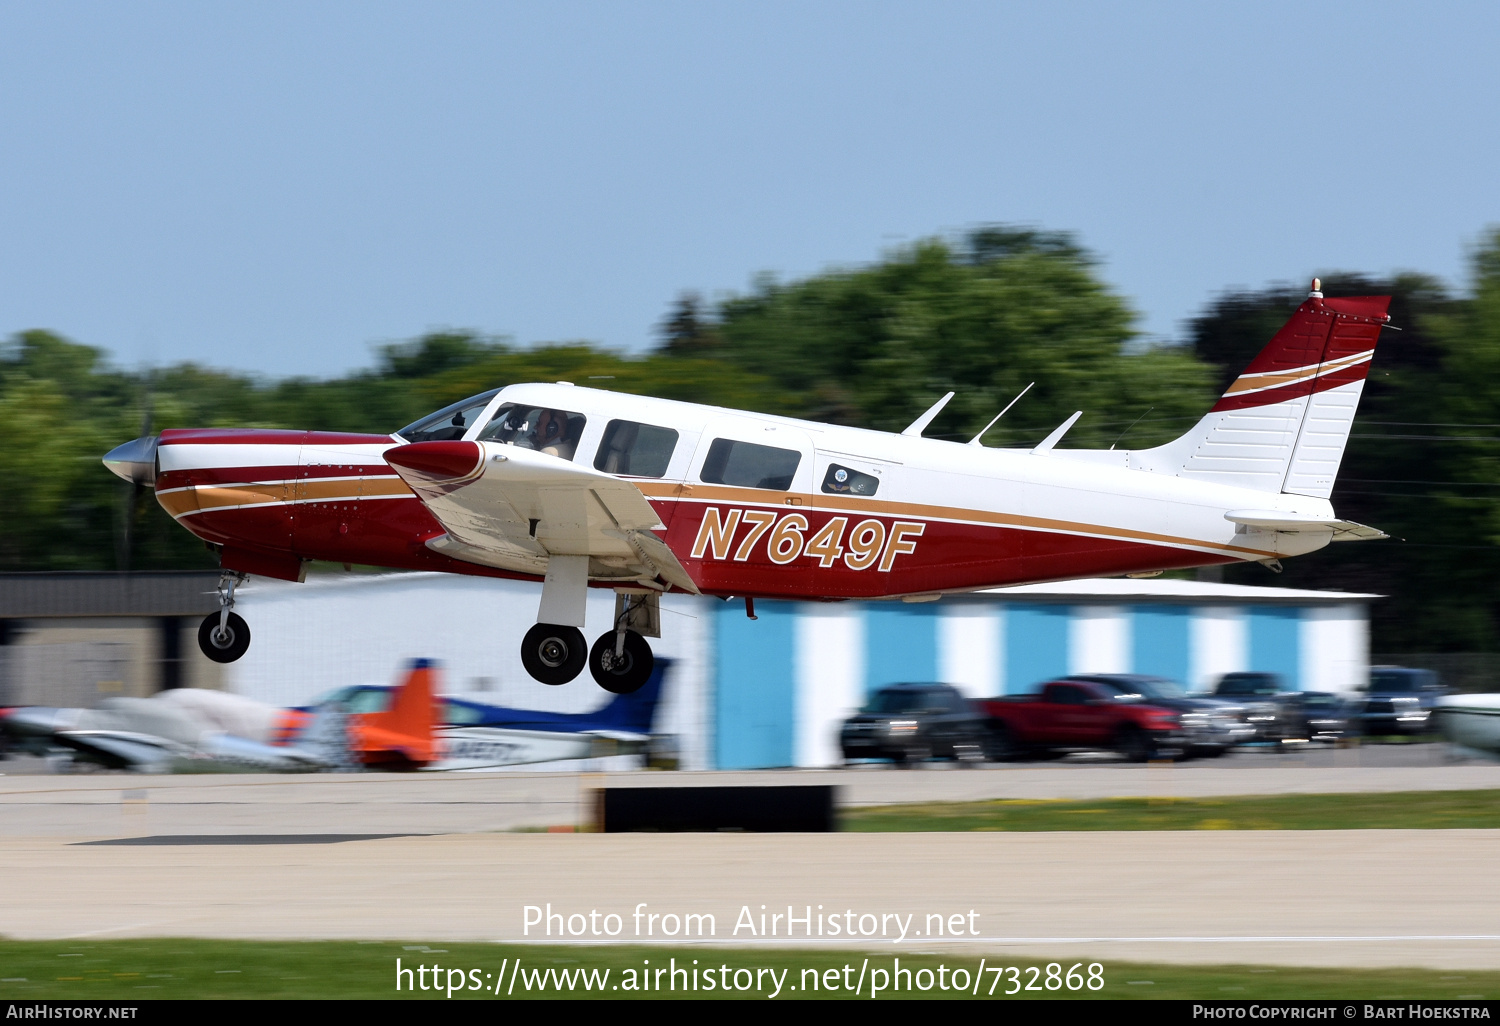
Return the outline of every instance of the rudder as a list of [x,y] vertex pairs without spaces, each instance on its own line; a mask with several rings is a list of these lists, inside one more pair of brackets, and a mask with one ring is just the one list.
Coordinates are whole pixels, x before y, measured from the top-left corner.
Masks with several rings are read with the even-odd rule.
[[1168,445],[1135,453],[1133,464],[1150,471],[1211,480],[1227,485],[1325,498],[1330,496],[1382,325],[1388,321],[1389,296],[1325,299],[1315,283],[1310,295],[1193,430]]

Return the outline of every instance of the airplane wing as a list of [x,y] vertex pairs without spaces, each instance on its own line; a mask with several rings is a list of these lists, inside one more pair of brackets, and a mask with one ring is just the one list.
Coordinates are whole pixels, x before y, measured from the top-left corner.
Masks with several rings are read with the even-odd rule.
[[58,731],[49,738],[56,744],[70,749],[88,761],[100,763],[108,768],[159,771],[169,767],[178,759],[188,754],[182,746],[163,738],[127,731],[89,730]]
[[1279,511],[1249,510],[1235,510],[1225,513],[1225,519],[1237,524],[1267,530],[1294,532],[1333,530],[1332,541],[1378,540],[1390,537],[1380,530],[1350,521]]
[[543,452],[490,442],[440,441],[403,445],[385,452],[386,459],[447,532],[426,542],[430,548],[456,559],[544,576],[550,555],[588,555],[591,579],[643,584],[663,589],[670,585],[696,594],[698,589],[677,558],[653,531],[664,529],[654,509],[632,482]]

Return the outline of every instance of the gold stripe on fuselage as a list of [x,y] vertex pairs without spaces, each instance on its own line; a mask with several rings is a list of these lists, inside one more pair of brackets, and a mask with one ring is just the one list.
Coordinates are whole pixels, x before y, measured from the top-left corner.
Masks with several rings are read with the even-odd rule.
[[[818,493],[813,498],[813,508],[955,523],[965,523],[1028,530],[1118,538],[1138,542],[1232,553],[1257,558],[1275,557],[1274,551],[1114,527],[988,511]],[[690,502],[728,502],[788,508],[788,498],[806,502],[807,495],[726,486],[653,484],[633,481],[647,496]]]
[[[1276,552],[1249,547],[1101,525],[964,508],[817,493],[811,508],[1017,529],[1116,538],[1134,542],[1213,551],[1254,558],[1274,557]],[[158,501],[176,519],[197,513],[240,508],[320,502],[354,502],[373,499],[413,497],[411,490],[397,477],[316,479],[178,488],[158,493]],[[805,493],[780,492],[729,486],[632,481],[646,497],[682,502],[721,502],[785,508],[805,508],[809,498]],[[295,488],[295,498],[287,498],[287,486]],[[360,491],[350,491],[350,482],[359,482]]]
[[337,502],[356,502],[365,500],[415,497],[413,493],[398,476],[380,477],[310,478],[263,482],[189,486],[157,492],[158,502],[176,519],[197,513],[249,507]]

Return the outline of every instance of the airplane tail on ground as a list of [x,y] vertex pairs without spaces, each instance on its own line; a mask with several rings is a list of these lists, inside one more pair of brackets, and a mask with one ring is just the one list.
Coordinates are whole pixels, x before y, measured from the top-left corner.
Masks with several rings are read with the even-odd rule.
[[463,699],[452,699],[453,704],[463,706],[470,710],[473,718],[469,725],[540,731],[650,734],[661,695],[664,677],[672,665],[672,659],[657,657],[649,679],[635,692],[615,696],[599,708],[586,712],[568,713],[498,707]]
[[436,703],[435,662],[428,659],[414,659],[405,678],[394,690],[390,706],[385,711],[360,714],[350,729],[350,741],[353,754],[361,763],[389,769],[418,768],[434,761],[437,756],[436,729],[438,718]]
[[1315,279],[1312,293],[1195,427],[1170,444],[1131,453],[1130,466],[1149,471],[1253,489],[1327,499],[1331,493],[1381,328],[1388,320],[1389,296],[1324,299]]

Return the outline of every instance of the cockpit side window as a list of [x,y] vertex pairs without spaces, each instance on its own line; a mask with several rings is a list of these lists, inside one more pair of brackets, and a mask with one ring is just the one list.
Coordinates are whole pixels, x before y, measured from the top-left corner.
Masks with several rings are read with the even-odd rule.
[[573,459],[586,422],[584,415],[545,407],[537,407],[506,403],[499,407],[490,422],[478,436],[478,440],[513,445],[542,452],[568,460]]
[[639,477],[660,478],[665,475],[678,439],[677,430],[623,420],[611,420],[606,427],[594,464],[595,469],[608,473]]
[[494,389],[443,408],[399,430],[396,434],[409,443],[461,439],[500,389]]

